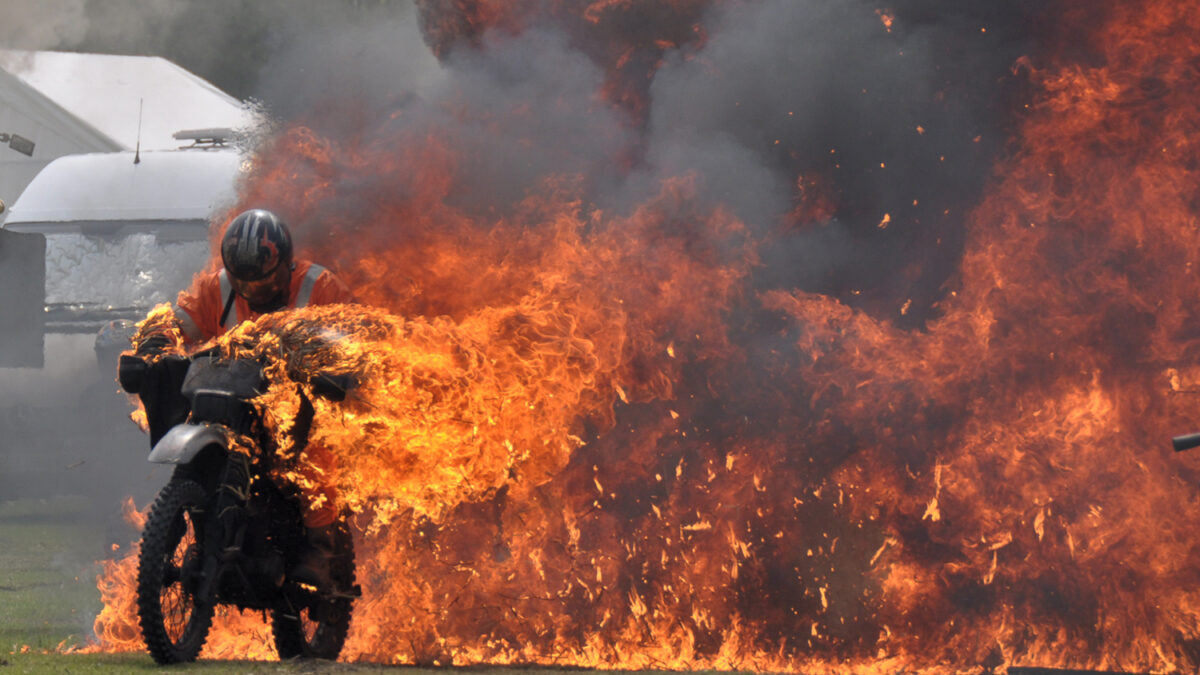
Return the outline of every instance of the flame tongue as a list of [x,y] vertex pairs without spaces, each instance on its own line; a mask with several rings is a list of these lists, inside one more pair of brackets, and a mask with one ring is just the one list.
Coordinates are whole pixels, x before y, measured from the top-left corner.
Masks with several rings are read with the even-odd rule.
[[332,403],[314,397],[317,414],[312,440],[337,451],[343,481],[338,481],[347,506],[356,511],[370,508],[373,527],[386,525],[396,513],[406,511],[438,522],[459,503],[484,499],[509,482],[537,484],[558,473],[579,441],[571,432],[583,398],[597,379],[597,361],[591,344],[572,334],[569,323],[536,306],[483,313],[459,324],[444,320],[403,320],[363,307],[334,306],[268,315],[253,325],[245,324],[227,339],[234,345],[249,335],[259,337],[247,356],[267,357],[278,352],[288,356],[269,367],[278,382],[258,401],[268,413],[268,425],[283,433],[300,405],[296,389],[288,385],[285,373],[348,372],[359,384],[345,403]]

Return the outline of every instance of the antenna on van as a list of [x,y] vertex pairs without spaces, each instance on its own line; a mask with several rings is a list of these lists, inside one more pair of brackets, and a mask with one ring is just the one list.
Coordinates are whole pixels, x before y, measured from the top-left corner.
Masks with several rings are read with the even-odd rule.
[[142,118],[144,99],[142,97],[139,101],[139,120],[137,134],[134,163],[135,165],[140,163],[140,135],[142,123]]

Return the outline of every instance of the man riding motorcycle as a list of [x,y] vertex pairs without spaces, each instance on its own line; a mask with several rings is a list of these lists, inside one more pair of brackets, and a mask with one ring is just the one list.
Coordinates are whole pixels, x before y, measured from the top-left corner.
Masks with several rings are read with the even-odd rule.
[[[349,290],[332,272],[310,261],[294,259],[291,235],[285,223],[273,212],[253,208],[236,216],[227,227],[221,243],[222,269],[202,276],[193,282],[192,288],[181,292],[172,308],[176,324],[188,346],[195,347],[230,330],[243,321],[251,321],[266,313],[305,306],[354,302]],[[336,489],[323,478],[334,469],[334,458],[327,449],[315,443],[304,449],[309,461],[298,466],[308,548],[297,566],[290,574],[293,579],[322,588],[330,583],[330,561],[334,546],[334,522],[336,518]],[[161,352],[170,342],[161,332],[143,330],[135,341],[139,356]],[[148,400],[147,416],[151,418],[151,441],[156,442],[156,417]],[[164,422],[158,422],[159,428],[170,427]]]

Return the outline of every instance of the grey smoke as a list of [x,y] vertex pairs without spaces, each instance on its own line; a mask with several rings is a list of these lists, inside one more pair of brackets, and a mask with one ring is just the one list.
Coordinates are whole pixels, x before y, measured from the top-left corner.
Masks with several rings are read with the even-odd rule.
[[0,8],[0,45],[9,49],[38,50],[72,50],[90,40],[95,43],[122,45],[141,51],[163,48],[166,44],[164,30],[180,17],[189,3],[184,0],[8,0]]
[[[487,37],[481,50],[458,50],[447,59],[444,71],[408,103],[403,118],[388,119],[374,131],[380,143],[391,143],[410,134],[430,133],[447,140],[460,157],[459,174],[453,197],[458,205],[479,212],[500,212],[521,199],[546,176],[578,176],[595,183],[614,172],[614,155],[633,140],[618,113],[601,104],[596,95],[604,75],[590,60],[571,48],[564,36],[553,30],[532,29],[517,37],[498,34]],[[379,185],[381,192],[387,192],[388,185]]]
[[[260,65],[257,88],[250,95],[265,102],[275,114],[285,119],[314,118],[316,113],[332,105],[355,109],[358,122],[374,124],[390,115],[409,96],[433,86],[441,74],[441,67],[421,38],[414,11],[408,2],[386,4],[377,9],[348,11],[343,3],[315,2],[298,3],[286,2],[288,9],[272,20],[275,48]],[[298,12],[292,10],[298,4],[305,8]]]
[[[819,230],[795,236],[771,252],[763,278],[773,285],[839,293],[850,283],[860,289],[911,285],[898,277],[907,265],[929,263],[927,288],[903,288],[893,302],[918,293],[929,304],[957,260],[965,219],[963,211],[980,187],[1002,134],[988,123],[993,101],[986,95],[1025,47],[1003,34],[1004,21],[989,21],[995,38],[979,30],[983,20],[960,7],[921,24],[903,13],[889,32],[873,2],[768,0],[712,13],[710,20],[711,39],[700,50],[670,54],[652,82],[647,170],[670,176],[684,170],[699,171],[713,196],[730,205],[761,232],[774,228],[795,197],[795,176],[811,172],[832,177],[840,222],[832,226],[857,240],[854,246],[825,246],[847,238]],[[976,42],[948,69],[944,51],[962,39]],[[1000,17],[1020,17],[1019,3]],[[825,263],[814,267],[803,264],[816,256]],[[887,232],[878,227],[885,215],[891,220]]]
[[86,33],[88,24],[84,0],[12,0],[0,6],[0,44],[7,48],[36,50],[71,46],[79,43]]
[[[381,45],[392,44],[410,69],[415,62],[426,68],[434,61],[427,48],[422,47],[411,0],[8,0],[0,6],[0,49],[55,50],[163,56],[211,81],[235,97],[265,99],[285,111],[316,98],[329,83],[321,77],[332,69],[344,74],[361,67],[370,75]],[[346,63],[354,60],[354,49],[363,60],[356,63]]]

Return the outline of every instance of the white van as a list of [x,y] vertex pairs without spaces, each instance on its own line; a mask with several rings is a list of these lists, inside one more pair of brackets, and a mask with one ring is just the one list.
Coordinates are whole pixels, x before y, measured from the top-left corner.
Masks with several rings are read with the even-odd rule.
[[236,182],[244,167],[241,153],[217,140],[217,129],[179,137],[200,142],[194,147],[170,151],[101,153],[60,157],[43,168],[8,211],[0,229],[0,432],[0,500],[61,494],[89,495],[97,512],[117,523],[120,496],[133,495],[141,506],[166,479],[157,466],[145,462],[149,439],[128,420],[132,406],[115,381],[115,354],[95,351],[97,330],[116,319],[139,320],[154,304],[172,300],[210,258],[209,223],[234,204]]
[[[0,303],[15,310],[0,318],[0,408],[15,394],[27,402],[50,396],[66,381],[80,380],[74,369],[86,367],[96,371],[93,343],[98,328],[115,319],[140,320],[153,305],[172,300],[209,258],[209,220],[234,204],[236,181],[243,169],[243,156],[225,143],[224,129],[182,133],[177,138],[205,141],[189,148],[167,151],[97,153],[62,157],[51,162],[38,174],[7,213],[0,232]],[[14,377],[23,383],[12,387]],[[37,256],[44,240],[44,254]]]

